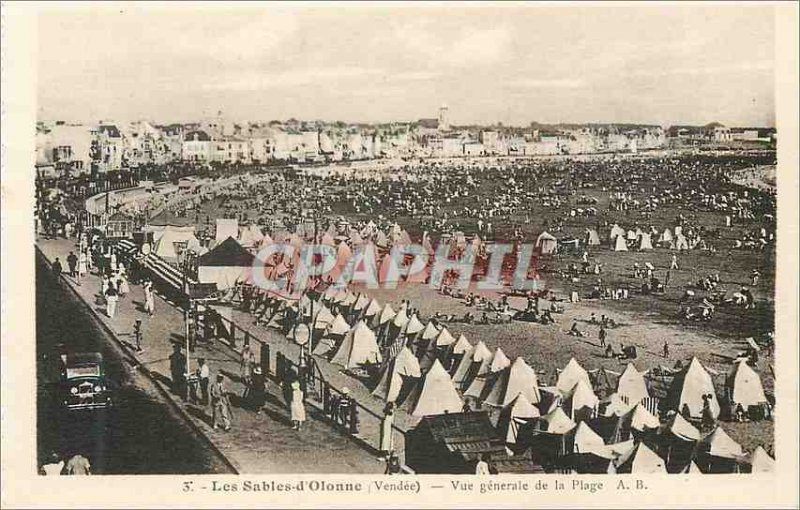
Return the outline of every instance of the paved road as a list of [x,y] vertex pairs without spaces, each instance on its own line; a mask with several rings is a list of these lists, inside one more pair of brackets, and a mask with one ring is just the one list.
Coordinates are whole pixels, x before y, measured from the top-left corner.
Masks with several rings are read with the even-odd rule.
[[[269,395],[263,412],[259,414],[241,407],[240,396],[244,387],[239,381],[240,355],[225,344],[218,342],[198,346],[191,359],[204,357],[209,363],[213,377],[217,373],[225,373],[233,407],[234,426],[230,433],[211,429],[211,408],[181,401],[178,397],[170,397],[186,414],[197,434],[203,434],[240,473],[382,473],[386,467],[373,454],[363,448],[344,431],[332,425],[318,412],[307,404],[307,420],[301,432],[291,430],[288,406],[284,401],[282,389],[270,381],[267,385]],[[141,308],[144,298],[141,286],[131,284],[131,292],[118,302],[116,316],[107,318],[102,307],[94,303],[100,286],[99,277],[89,273],[80,285],[75,285],[70,277],[66,277],[62,285],[71,287],[82,299],[85,313],[89,313],[89,307],[99,313],[91,319],[106,326],[124,342],[130,342],[129,334],[135,319],[143,319],[143,343],[145,350],[134,357],[155,377],[160,388],[170,388],[169,356],[172,351],[172,341],[183,340],[184,314],[157,295],[155,316],[149,318]],[[49,261],[59,256],[63,262],[75,243],[70,240],[39,240],[38,247]],[[371,434],[377,440],[377,430]]]
[[[54,449],[62,455],[79,452],[89,457],[96,474],[184,474],[228,472],[228,468],[162,399],[151,382],[133,369],[107,335],[90,316],[86,309],[62,283],[58,283],[37,257],[36,290],[37,363],[38,463]],[[82,411],[66,413],[52,399],[60,374],[59,343],[64,344],[69,352],[97,351],[103,353],[110,382],[114,387],[117,406],[107,411]]]

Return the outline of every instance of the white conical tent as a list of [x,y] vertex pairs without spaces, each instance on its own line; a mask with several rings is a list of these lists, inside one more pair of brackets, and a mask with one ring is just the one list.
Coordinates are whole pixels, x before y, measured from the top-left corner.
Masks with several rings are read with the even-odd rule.
[[616,472],[622,474],[666,474],[666,468],[664,460],[643,443],[641,442],[627,453],[618,459],[616,465]]
[[427,324],[416,341],[416,354],[420,360],[424,371],[429,368],[433,361],[437,356],[436,337],[439,336],[441,329],[437,328],[431,320]]
[[367,327],[363,321],[359,321],[345,336],[339,348],[332,358],[330,362],[342,365],[345,369],[353,368],[366,363],[379,363],[382,359],[376,340],[375,333]]
[[426,325],[420,337],[421,340],[428,341],[434,340],[440,333],[440,329],[431,321],[426,324]]
[[158,256],[169,262],[176,262],[178,259],[178,253],[175,246],[184,243],[189,244],[193,244],[198,241],[194,234],[194,228],[188,228],[167,226],[163,230],[160,237],[156,240],[153,249],[153,253]]
[[354,306],[358,299],[358,296],[354,293],[348,290],[346,294],[342,300],[340,304],[345,307],[350,307]]
[[613,243],[613,251],[628,251],[625,236],[621,235],[615,237]]
[[381,373],[378,384],[371,394],[390,402],[396,401],[402,389],[405,378],[417,378],[421,377],[421,370],[417,359],[407,347],[403,347],[398,353],[384,368]]
[[350,291],[347,289],[339,289],[334,295],[331,300],[333,304],[339,304],[339,305],[343,304],[350,294]]
[[713,432],[701,440],[701,449],[711,455],[717,457],[736,460],[744,455],[741,445],[732,439],[724,430],[721,426],[717,426]]
[[632,408],[629,404],[622,400],[622,399],[618,393],[613,393],[603,402],[604,404],[603,416],[609,417],[616,416],[623,416],[630,412]]
[[376,316],[382,309],[378,301],[373,298],[366,307],[364,311],[364,318],[368,318]]
[[239,232],[238,219],[222,218],[218,218],[216,221],[216,228],[215,239],[217,242],[221,242],[230,237],[238,240]]
[[576,411],[586,408],[596,409],[599,403],[599,400],[592,390],[591,385],[580,379],[568,394],[564,398],[562,406],[565,412],[574,420]]
[[[459,362],[461,357],[473,349],[472,345],[462,333],[456,341],[448,347],[447,359],[452,362],[458,358]],[[450,368],[452,373],[457,367],[457,363]]]
[[668,433],[680,440],[690,442],[699,441],[701,436],[699,430],[686,420],[680,413],[676,413],[666,425],[664,429],[664,433]]
[[327,302],[331,302],[333,300],[334,296],[336,296],[340,289],[339,289],[335,286],[329,286],[324,292],[322,296],[322,299]]
[[576,424],[570,417],[566,415],[561,407],[556,407],[555,409],[540,418],[540,430],[552,434],[563,435],[575,428]]
[[687,367],[673,381],[668,396],[668,401],[672,409],[681,413],[685,404],[688,408],[690,416],[694,418],[702,418],[704,404],[703,395],[710,395],[709,406],[713,418],[717,418],[721,409],[716,398],[713,382],[709,374],[697,358],[693,358]]
[[451,413],[461,412],[463,404],[459,395],[449,375],[439,361],[435,360],[432,366],[411,394],[407,400],[412,416],[419,417],[442,414],[446,412]]
[[557,239],[553,236],[547,232],[543,232],[543,233],[539,235],[536,242],[536,246],[542,254],[553,254],[557,252]]
[[455,343],[450,346],[449,352],[454,355],[463,354],[471,349],[472,345],[462,333],[458,338]]
[[497,428],[501,437],[505,437],[505,442],[511,444],[516,443],[517,438],[520,426],[540,416],[539,410],[527,400],[523,393],[519,393],[516,397],[509,402],[502,410],[499,418]]
[[595,246],[600,245],[600,241],[598,233],[595,229],[586,229],[586,244],[589,246]]
[[631,410],[626,418],[630,418],[630,425],[631,429],[641,432],[643,432],[649,429],[658,429],[660,422],[658,418],[649,411],[641,404],[637,404]]
[[419,319],[417,314],[413,314],[405,325],[403,329],[403,333],[407,336],[412,336],[423,331],[425,327]]
[[365,310],[368,306],[370,302],[369,297],[365,294],[359,294],[357,299],[353,306],[354,311],[359,311]]
[[394,316],[392,320],[392,325],[396,328],[401,329],[408,323],[410,319],[408,316],[405,308],[401,308]]
[[763,404],[767,402],[761,381],[757,373],[743,360],[734,363],[733,369],[729,375],[726,382],[726,387],[729,393],[731,403],[735,406],[740,403],[746,412],[749,406],[755,406]]
[[249,247],[257,246],[261,244],[264,239],[264,235],[259,227],[255,224],[251,224],[247,227],[241,230],[239,242],[242,246]]
[[328,325],[327,329],[326,334],[331,335],[345,335],[350,331],[351,327],[342,315],[343,314],[337,314],[333,321]]
[[390,304],[386,303],[380,313],[375,315],[372,325],[375,327],[379,327],[384,325],[390,321],[395,317],[396,313],[393,309]]
[[702,474],[702,472],[694,461],[690,461],[689,465],[686,468],[683,472],[687,474]]
[[514,399],[516,395],[523,395],[527,401],[533,404],[539,403],[540,399],[537,376],[534,369],[529,366],[522,357],[517,357],[510,367],[503,369],[494,381],[483,399],[484,403],[491,406],[502,407],[507,405]]
[[491,362],[486,365],[484,371],[477,374],[464,394],[473,398],[480,399],[483,393],[485,386],[492,381],[492,374],[495,374],[512,364],[499,346],[495,351],[493,356]]
[[661,234],[658,241],[660,243],[671,243],[674,239],[673,235],[670,229],[666,228]]
[[578,381],[583,381],[591,387],[591,381],[588,374],[584,368],[572,357],[565,367],[559,374],[556,386],[556,388],[562,396],[570,392]]
[[446,327],[443,327],[435,339],[435,344],[437,348],[444,348],[449,346],[453,344],[456,340],[451,334]]
[[336,317],[332,313],[329,308],[320,302],[314,304],[314,311],[315,315],[314,320],[314,329],[323,329],[327,328],[327,325],[334,321]]
[[635,368],[633,364],[629,363],[619,378],[617,386],[617,393],[622,397],[627,400],[630,405],[636,405],[644,399],[649,398],[649,394],[647,389],[646,382],[642,374]]
[[610,457],[609,452],[601,436],[596,433],[585,421],[581,421],[577,426],[570,434],[570,438],[572,442],[573,453],[580,454],[585,454],[589,453],[603,457]]
[[614,457],[618,458],[623,456],[630,452],[636,445],[634,439],[630,439],[625,441],[624,441],[607,445],[607,451],[611,453]]
[[[479,373],[483,373],[487,370],[492,358],[492,353],[486,346],[483,341],[479,341],[474,348],[462,358],[453,375],[453,382],[458,385],[462,385],[470,382],[468,378],[473,377]],[[472,368],[473,364],[479,364],[479,368],[473,373]]]
[[758,446],[754,451],[750,457],[749,462],[751,465],[751,473],[769,473],[774,472],[775,466],[775,460],[767,453],[763,447]]
[[334,274],[337,276],[347,265],[353,255],[352,249],[346,243],[342,242],[337,245],[336,266],[337,270]]

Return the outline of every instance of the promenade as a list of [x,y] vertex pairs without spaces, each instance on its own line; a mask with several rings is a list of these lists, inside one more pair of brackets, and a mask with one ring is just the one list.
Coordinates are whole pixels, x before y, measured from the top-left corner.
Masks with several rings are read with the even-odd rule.
[[[267,377],[267,403],[261,415],[239,407],[243,386],[237,377],[240,372],[240,354],[223,342],[200,343],[191,355],[191,371],[195,368],[198,357],[206,358],[213,378],[218,372],[233,376],[225,380],[233,407],[233,427],[228,433],[211,427],[211,407],[182,401],[179,396],[169,393],[171,397],[184,412],[187,417],[236,468],[241,473],[383,473],[385,466],[370,449],[369,444],[377,446],[379,435],[378,420],[364,420],[358,437],[352,437],[345,429],[335,426],[311,401],[306,404],[307,420],[301,432],[292,430],[287,406],[278,384]],[[169,392],[171,387],[169,360],[173,342],[184,342],[184,313],[157,295],[155,316],[149,317],[144,311],[144,293],[141,286],[131,284],[131,292],[119,300],[115,317],[107,318],[104,305],[99,304],[100,278],[92,273],[79,283],[67,275],[66,256],[76,249],[74,240],[62,239],[49,240],[41,238],[37,240],[37,247],[49,261],[60,258],[65,271],[64,280],[94,311],[142,368],[146,368],[161,386]],[[297,352],[277,333],[260,329],[252,332],[260,338],[270,342],[273,356],[278,352],[296,360]],[[133,326],[136,319],[142,319],[143,351],[137,353],[133,348]],[[347,384],[328,367],[323,368],[330,375],[332,384]],[[349,387],[358,401],[364,395],[354,381]],[[246,319],[236,316],[235,321]]]

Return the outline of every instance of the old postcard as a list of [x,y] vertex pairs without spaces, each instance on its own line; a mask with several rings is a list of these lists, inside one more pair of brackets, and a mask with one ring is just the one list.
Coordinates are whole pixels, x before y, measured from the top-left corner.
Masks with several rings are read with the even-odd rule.
[[352,507],[792,507],[797,505],[798,4],[788,3],[110,3],[4,3],[2,15],[2,437],[3,507]]

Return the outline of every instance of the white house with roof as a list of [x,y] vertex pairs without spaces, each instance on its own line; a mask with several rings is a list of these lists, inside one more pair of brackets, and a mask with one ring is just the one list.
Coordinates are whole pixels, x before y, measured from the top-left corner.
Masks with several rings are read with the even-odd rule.
[[201,161],[206,162],[211,161],[212,145],[211,138],[205,130],[193,130],[185,133],[182,144],[182,159],[188,161]]

